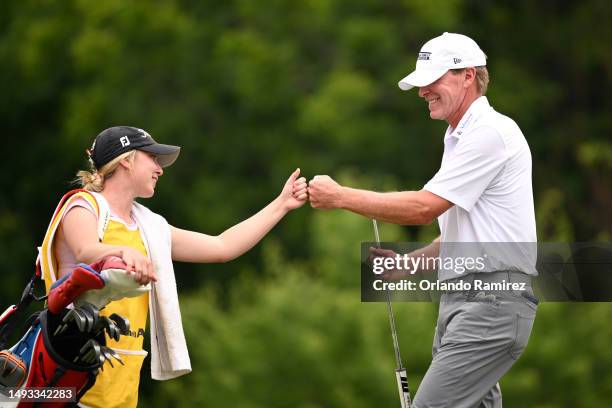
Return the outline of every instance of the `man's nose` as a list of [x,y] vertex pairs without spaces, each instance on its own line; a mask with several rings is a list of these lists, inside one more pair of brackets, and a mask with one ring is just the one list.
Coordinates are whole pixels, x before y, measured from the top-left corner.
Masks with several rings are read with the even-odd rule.
[[420,87],[418,93],[419,97],[424,97],[429,91],[428,87]]

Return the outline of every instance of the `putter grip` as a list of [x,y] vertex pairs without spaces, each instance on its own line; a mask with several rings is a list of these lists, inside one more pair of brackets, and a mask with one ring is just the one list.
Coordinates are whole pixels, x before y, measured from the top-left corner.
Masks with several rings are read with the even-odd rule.
[[410,408],[412,404],[411,401],[407,378],[406,370],[402,368],[396,370],[396,376],[401,405],[401,408]]

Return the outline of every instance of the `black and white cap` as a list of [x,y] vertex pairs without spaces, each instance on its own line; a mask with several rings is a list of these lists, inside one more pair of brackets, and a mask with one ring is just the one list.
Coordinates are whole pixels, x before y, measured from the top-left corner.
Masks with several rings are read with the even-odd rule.
[[181,147],[157,143],[149,133],[139,128],[128,126],[116,126],[104,130],[96,137],[88,154],[95,168],[99,169],[112,160],[122,154],[134,150],[139,150],[155,154],[161,167],[165,167],[169,166],[175,162],[180,152]]

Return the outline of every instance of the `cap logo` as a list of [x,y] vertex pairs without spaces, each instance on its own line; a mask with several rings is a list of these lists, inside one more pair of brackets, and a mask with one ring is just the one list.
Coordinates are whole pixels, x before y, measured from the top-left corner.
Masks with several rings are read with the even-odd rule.
[[430,60],[431,52],[420,52],[418,56],[417,60]]
[[462,60],[463,59],[457,58],[453,58],[453,62],[456,64],[459,64]]
[[143,139],[144,138],[151,137],[145,130],[138,128],[137,129]]
[[124,136],[119,139],[119,140],[123,148],[130,145],[130,142],[128,136]]

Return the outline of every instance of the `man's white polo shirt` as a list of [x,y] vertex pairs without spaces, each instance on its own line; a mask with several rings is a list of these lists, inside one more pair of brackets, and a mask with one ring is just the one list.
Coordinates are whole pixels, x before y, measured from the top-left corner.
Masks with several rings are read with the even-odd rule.
[[[441,168],[423,188],[456,204],[438,218],[442,243],[458,242],[505,243],[537,242],[531,175],[532,166],[530,149],[520,129],[513,120],[497,112],[490,106],[486,97],[481,96],[472,103],[455,129],[448,127],[444,140],[445,145]],[[488,270],[520,270],[535,275],[535,254],[517,257],[514,250],[508,255],[489,260]],[[441,269],[439,279],[448,279],[456,276],[448,276]]]

